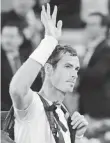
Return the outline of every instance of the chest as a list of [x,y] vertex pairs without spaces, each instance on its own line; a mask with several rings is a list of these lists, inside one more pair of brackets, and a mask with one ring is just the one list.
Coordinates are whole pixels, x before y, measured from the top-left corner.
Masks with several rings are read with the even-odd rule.
[[[15,140],[18,141],[20,137],[21,138],[23,138],[19,140],[24,142],[28,143],[27,141],[25,141],[25,139],[27,140],[28,137],[28,141],[30,141],[29,143],[33,143],[36,142],[35,143],[39,142],[40,143],[40,142],[45,143],[55,143],[55,141],[51,131],[49,123],[47,117],[45,113],[45,111],[40,114],[39,118],[37,117],[30,121],[26,122],[21,122],[23,123],[16,121],[15,124]],[[61,122],[64,124],[67,129],[67,131],[65,132],[62,131],[62,129],[60,129],[63,135],[65,142],[71,143],[70,142],[70,135],[66,120],[62,112],[63,111],[58,110],[56,111],[60,117]],[[33,142],[32,141],[33,141],[35,141]]]

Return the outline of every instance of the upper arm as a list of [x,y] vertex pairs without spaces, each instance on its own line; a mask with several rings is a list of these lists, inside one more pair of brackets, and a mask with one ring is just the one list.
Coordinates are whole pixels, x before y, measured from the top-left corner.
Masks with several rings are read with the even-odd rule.
[[31,103],[33,99],[33,92],[30,88],[29,90],[25,96],[21,96],[17,95],[17,93],[14,94],[16,95],[11,96],[14,107],[20,110],[24,110],[28,108]]
[[[27,96],[26,94],[25,102],[24,100],[25,103],[22,104],[23,100],[20,104],[21,104],[21,108],[20,105],[15,105],[16,103],[15,101],[15,104],[13,104],[14,110],[14,115],[16,119],[17,120],[26,122],[24,121],[30,121],[38,119],[41,115],[44,110],[44,108],[40,98],[38,94],[37,93],[30,90],[28,94]],[[30,95],[31,96],[30,100],[31,99],[30,101],[26,99],[28,97],[30,97],[28,95]],[[26,105],[26,100],[27,100],[27,104]]]
[[28,59],[20,68],[16,73],[12,79],[12,81],[11,81],[9,90],[12,101],[16,108],[22,110],[22,109],[26,109],[30,104],[32,100],[32,95],[33,91],[30,88],[32,84],[37,76],[41,68],[41,65],[35,61],[31,59]]

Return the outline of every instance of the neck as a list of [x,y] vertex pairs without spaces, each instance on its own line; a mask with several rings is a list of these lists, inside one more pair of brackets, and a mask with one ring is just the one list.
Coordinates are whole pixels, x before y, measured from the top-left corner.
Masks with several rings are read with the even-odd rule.
[[65,93],[59,90],[53,86],[50,82],[45,80],[43,84],[42,88],[39,93],[43,96],[44,96],[44,98],[48,99],[48,100],[53,102],[56,101],[57,101],[61,104],[63,102],[65,95]]

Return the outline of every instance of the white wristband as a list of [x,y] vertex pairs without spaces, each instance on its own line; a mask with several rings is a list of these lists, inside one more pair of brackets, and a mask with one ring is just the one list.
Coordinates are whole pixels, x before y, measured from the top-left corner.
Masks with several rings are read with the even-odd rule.
[[30,58],[36,61],[42,65],[43,66],[44,66],[50,56],[55,48],[57,46],[58,42],[54,37],[50,36],[48,36],[46,35],[44,39],[43,39],[39,45],[35,50],[29,57]]
[[75,135],[76,139],[80,139],[84,137],[84,135],[79,136]]

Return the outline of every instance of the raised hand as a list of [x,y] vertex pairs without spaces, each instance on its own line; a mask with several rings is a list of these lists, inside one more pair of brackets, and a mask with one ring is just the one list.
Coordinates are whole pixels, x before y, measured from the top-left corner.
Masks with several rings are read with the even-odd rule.
[[88,123],[86,119],[85,119],[83,115],[81,115],[77,112],[74,112],[71,118],[72,122],[71,123],[73,129],[76,129],[76,136],[79,137],[83,136],[87,129]]
[[41,20],[44,26],[45,30],[45,35],[47,35],[52,36],[58,40],[59,40],[60,36],[61,38],[62,28],[62,22],[60,19],[57,23],[56,21],[57,13],[57,6],[55,6],[53,12],[51,16],[50,12],[51,14],[50,10],[50,6],[51,5],[47,4],[47,11],[43,5],[42,7],[41,16]]

